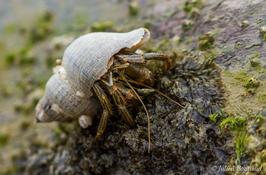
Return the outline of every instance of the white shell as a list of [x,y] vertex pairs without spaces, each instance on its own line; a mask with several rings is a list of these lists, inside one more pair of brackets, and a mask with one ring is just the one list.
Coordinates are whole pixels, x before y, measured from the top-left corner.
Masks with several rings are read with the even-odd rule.
[[150,35],[149,31],[144,28],[140,28],[127,33],[109,33],[105,32],[91,33],[80,37],[72,42],[65,51],[62,62],[62,66],[57,66],[54,70],[54,75],[51,76],[46,85],[45,89],[45,93],[43,97],[36,106],[36,117],[38,122],[65,121],[78,118],[82,127],[86,127],[91,124],[91,120],[90,116],[95,116],[100,106],[99,102],[93,95],[92,97],[91,89],[95,81],[104,75],[112,64],[113,63],[111,58],[117,53],[124,49],[129,51],[134,52],[149,39]]
[[110,61],[113,55],[114,55],[123,49],[126,49],[134,52],[136,50],[145,42],[149,39],[150,35],[149,31],[144,28],[140,28],[127,33],[114,33],[102,32],[90,33],[82,36],[72,42],[67,48],[64,53],[62,64],[65,69],[68,79],[72,87],[78,91],[82,91],[87,95],[91,95],[91,89],[95,81],[97,80],[107,72],[109,68],[112,64]]

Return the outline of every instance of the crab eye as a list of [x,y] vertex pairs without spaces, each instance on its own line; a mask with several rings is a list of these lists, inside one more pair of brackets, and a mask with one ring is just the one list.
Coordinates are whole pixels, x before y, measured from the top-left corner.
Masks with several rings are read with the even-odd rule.
[[48,110],[51,109],[51,105],[45,105],[44,110]]

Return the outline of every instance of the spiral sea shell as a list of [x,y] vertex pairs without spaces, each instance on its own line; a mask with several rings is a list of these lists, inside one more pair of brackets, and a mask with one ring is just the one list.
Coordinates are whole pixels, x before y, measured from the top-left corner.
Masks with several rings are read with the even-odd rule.
[[134,52],[148,40],[150,36],[150,34],[148,30],[144,28],[141,28],[125,33],[114,33],[102,32],[90,33],[82,36],[73,41],[66,49],[63,56],[62,65],[57,68],[55,72],[48,81],[45,88],[45,94],[36,106],[36,115],[37,121],[41,122],[62,121],[66,121],[78,118],[82,116],[92,116],[96,114],[100,106],[98,101],[92,94],[91,89],[95,81],[99,80],[108,70],[112,64],[114,55],[122,51],[127,51]]

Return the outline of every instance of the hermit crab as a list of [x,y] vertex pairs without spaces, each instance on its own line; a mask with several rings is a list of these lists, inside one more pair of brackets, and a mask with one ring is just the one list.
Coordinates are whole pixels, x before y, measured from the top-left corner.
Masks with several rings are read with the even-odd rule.
[[154,77],[151,71],[145,66],[145,62],[152,59],[157,60],[163,60],[166,66],[169,66],[169,59],[168,55],[159,53],[143,53],[137,50],[150,39],[150,32],[144,28],[140,28],[126,33],[114,33],[102,32],[90,33],[82,36],[73,41],[66,49],[63,56],[62,64],[55,69],[55,72],[46,84],[45,94],[36,107],[36,117],[38,122],[67,121],[75,119],[79,119],[80,126],[85,128],[92,124],[92,118],[101,110],[101,116],[96,136],[96,138],[100,138],[104,131],[107,125],[107,121],[109,117],[113,112],[113,108],[117,108],[123,119],[129,126],[134,126],[134,120],[127,108],[132,102],[140,99],[137,93],[127,80],[127,79],[152,86],[154,82]]

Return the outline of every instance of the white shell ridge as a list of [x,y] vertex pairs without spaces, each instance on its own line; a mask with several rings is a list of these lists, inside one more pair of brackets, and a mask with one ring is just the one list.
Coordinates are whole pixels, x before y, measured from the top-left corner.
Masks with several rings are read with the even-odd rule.
[[61,77],[60,74],[55,74],[50,77],[47,83],[45,89],[45,93],[43,97],[39,102],[36,108],[36,117],[38,122],[64,121],[68,121],[72,119],[76,119],[82,115],[86,115],[93,116],[97,113],[99,106],[98,102],[92,97],[81,97],[76,95],[76,91],[72,89],[68,82]]
[[63,111],[66,116],[74,117],[79,115],[82,114],[88,105],[89,101],[88,98],[82,98],[76,95],[76,93],[70,86],[68,82],[61,78],[59,74],[54,74],[49,80],[46,85],[46,94],[47,98],[56,104],[63,109],[65,110]]

